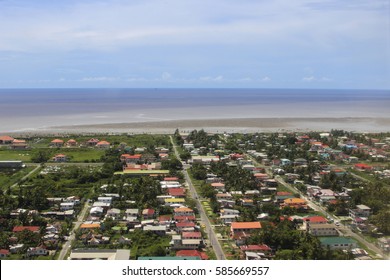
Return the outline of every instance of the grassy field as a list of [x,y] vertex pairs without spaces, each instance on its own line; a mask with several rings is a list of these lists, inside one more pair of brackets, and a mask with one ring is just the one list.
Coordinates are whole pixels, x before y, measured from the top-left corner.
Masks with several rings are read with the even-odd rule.
[[64,154],[69,157],[70,157],[70,162],[83,162],[88,160],[89,161],[100,161],[101,156],[105,155],[105,151],[91,148],[91,149],[86,148],[80,149],[72,149],[65,148],[57,150],[55,154],[60,153]]
[[0,188],[3,189],[16,183],[23,177],[26,175],[36,167],[27,167],[25,168],[15,172],[0,172]]
[[21,160],[24,162],[30,162],[31,160],[31,151],[27,150],[28,151],[18,151],[6,149],[1,149],[0,152],[0,161],[9,160]]

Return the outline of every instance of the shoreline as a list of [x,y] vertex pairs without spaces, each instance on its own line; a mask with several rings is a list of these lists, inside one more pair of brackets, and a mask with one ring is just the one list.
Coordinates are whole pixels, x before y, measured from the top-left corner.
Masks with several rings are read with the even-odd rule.
[[20,131],[0,132],[16,136],[29,135],[51,135],[74,134],[104,134],[108,133],[153,134],[173,134],[176,129],[184,132],[196,129],[203,129],[208,132],[214,133],[233,132],[249,133],[258,132],[297,132],[320,131],[329,131],[333,129],[340,129],[348,131],[375,133],[390,131],[390,118],[364,117],[344,117],[340,118],[322,117],[309,118],[297,117],[288,118],[284,117],[278,118],[235,118],[213,119],[197,119],[158,121],[111,123],[54,126],[42,128]]

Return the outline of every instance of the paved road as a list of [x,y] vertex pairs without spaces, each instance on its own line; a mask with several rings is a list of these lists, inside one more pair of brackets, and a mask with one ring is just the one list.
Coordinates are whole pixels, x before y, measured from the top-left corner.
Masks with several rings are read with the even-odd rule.
[[59,255],[58,260],[64,260],[65,257],[68,253],[71,248],[71,243],[72,245],[73,240],[75,240],[75,233],[78,229],[82,223],[84,219],[86,213],[89,208],[89,204],[90,203],[86,202],[82,210],[79,215],[77,220],[74,224],[74,226],[72,230],[68,240],[64,243],[61,251]]
[[[208,235],[210,244],[212,247],[215,253],[218,260],[226,260],[226,258],[221,246],[217,238],[214,230],[198,198],[199,197],[194,186],[193,185],[187,170],[188,166],[184,166],[183,171],[184,176],[187,183],[189,187],[191,197],[196,201],[196,205],[199,211],[199,212],[201,219],[205,226],[206,231]],[[171,136],[170,137],[174,151],[177,158],[180,159],[180,157],[175,144]]]

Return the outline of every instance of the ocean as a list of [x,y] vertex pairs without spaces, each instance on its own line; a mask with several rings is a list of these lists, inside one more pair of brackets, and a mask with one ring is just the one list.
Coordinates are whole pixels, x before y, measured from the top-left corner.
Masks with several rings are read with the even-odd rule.
[[15,132],[43,130],[55,126],[81,125],[115,123],[127,123],[159,121],[215,119],[262,118],[390,118],[390,90],[330,90],[296,89],[0,89],[0,132]]

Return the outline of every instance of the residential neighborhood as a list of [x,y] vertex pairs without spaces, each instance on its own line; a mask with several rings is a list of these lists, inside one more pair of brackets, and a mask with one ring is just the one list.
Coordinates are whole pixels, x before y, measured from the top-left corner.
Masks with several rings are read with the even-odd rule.
[[213,259],[248,260],[313,259],[388,259],[390,251],[390,215],[388,202],[390,198],[390,134],[359,134],[336,130],[328,132],[295,133],[211,134],[201,130],[182,132],[177,129],[173,135],[119,134],[89,135],[61,135],[31,137],[0,135],[0,259],[128,260],[159,259],[208,260]]

